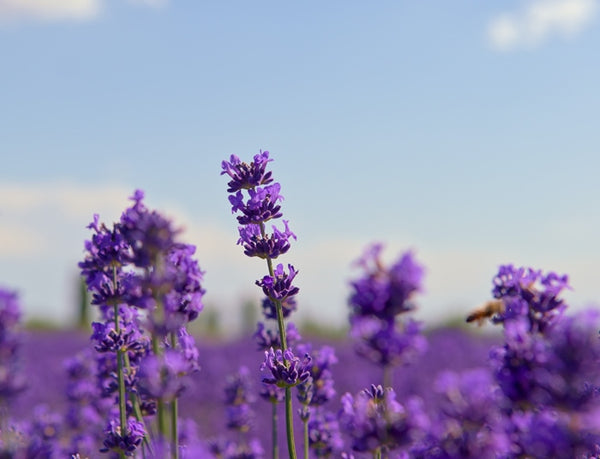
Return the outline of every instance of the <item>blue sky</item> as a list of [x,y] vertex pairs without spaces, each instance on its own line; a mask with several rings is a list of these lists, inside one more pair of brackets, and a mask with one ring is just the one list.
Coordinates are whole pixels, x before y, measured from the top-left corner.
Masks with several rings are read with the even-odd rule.
[[233,153],[248,160],[261,149],[272,152],[274,177],[282,184],[283,210],[299,240],[283,261],[299,268],[300,313],[333,325],[346,321],[347,281],[357,274],[349,267],[370,241],[384,242],[389,261],[410,248],[427,268],[424,293],[419,296],[419,317],[431,323],[463,315],[489,298],[491,280],[499,264],[510,263],[569,273],[573,289],[566,296],[575,309],[597,303],[597,263],[600,258],[598,203],[600,75],[600,3],[595,0],[530,0],[498,2],[329,1],[288,4],[277,2],[224,2],[93,0],[72,1],[0,0],[0,52],[2,56],[0,128],[2,166],[0,170],[0,284],[19,290],[27,314],[66,323],[71,319],[76,266],[93,212],[108,222],[117,219],[135,188],[145,189],[149,205],[165,211],[186,229],[182,238],[197,245],[200,264],[206,271],[207,306],[230,314],[245,297],[260,297],[253,280],[264,275],[264,265],[243,256],[226,196],[226,179],[220,175],[220,162]]

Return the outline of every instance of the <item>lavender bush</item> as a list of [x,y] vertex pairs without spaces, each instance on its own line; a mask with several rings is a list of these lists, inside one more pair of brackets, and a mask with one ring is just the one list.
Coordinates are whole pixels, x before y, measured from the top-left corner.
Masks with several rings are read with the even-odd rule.
[[289,252],[296,237],[283,217],[281,187],[268,167],[272,160],[266,151],[255,155],[249,164],[234,156],[220,165],[228,179],[229,202],[239,225],[239,244],[246,256],[265,260],[266,274],[254,282],[264,295],[260,308],[264,316],[253,334],[232,342],[212,342],[190,333],[188,326],[203,312],[203,272],[194,258],[195,248],[182,242],[175,224],[160,213],[146,208],[142,191],[135,192],[118,222],[107,225],[94,215],[80,268],[96,310],[91,336],[73,332],[34,333],[21,330],[18,294],[0,288],[0,456],[19,458],[105,457],[174,458],[262,458],[266,457],[367,458],[600,458],[600,342],[600,312],[590,310],[571,315],[560,293],[569,287],[567,276],[503,264],[493,279],[491,300],[466,318],[468,323],[489,321],[501,328],[502,336],[486,338],[451,329],[428,332],[410,317],[423,284],[425,271],[412,252],[405,252],[388,266],[382,260],[383,244],[371,244],[356,264],[361,273],[349,284],[349,340],[304,339],[292,321],[299,290],[293,283],[300,270],[279,260]]

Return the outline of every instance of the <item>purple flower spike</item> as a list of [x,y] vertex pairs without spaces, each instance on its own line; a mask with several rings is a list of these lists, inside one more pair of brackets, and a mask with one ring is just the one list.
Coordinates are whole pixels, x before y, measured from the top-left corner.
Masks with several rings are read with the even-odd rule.
[[249,164],[243,162],[235,155],[232,154],[229,161],[222,161],[221,165],[223,170],[220,175],[228,174],[232,179],[228,184],[228,192],[233,193],[242,189],[250,189],[261,185],[265,185],[272,182],[271,171],[266,171],[267,162],[273,161],[269,157],[269,151],[261,152],[253,157],[254,161]]
[[143,338],[138,328],[131,323],[122,328],[117,332],[114,328],[114,324],[110,323],[100,323],[92,322],[93,332],[91,339],[97,342],[95,349],[99,352],[110,352],[115,353],[118,351],[138,353],[142,353],[145,349],[147,345],[147,339]]
[[20,354],[21,338],[19,328],[19,324],[21,317],[21,313],[17,293],[0,288],[0,401],[5,403],[9,401],[20,392],[26,388],[25,379],[20,367]]
[[396,263],[389,268],[385,268],[380,258],[383,245],[375,244],[368,248],[364,256],[356,263],[365,270],[364,276],[351,283],[354,290],[350,299],[350,303],[354,315],[374,315],[382,319],[389,318],[414,309],[413,305],[409,301],[414,293],[420,290],[424,271],[423,267],[416,262],[411,252],[404,253]]
[[403,323],[398,325],[392,320],[381,320],[375,317],[365,317],[357,316],[351,318],[351,336],[356,340],[355,349],[358,354],[381,366],[405,364],[409,364],[424,353],[427,348],[427,342],[421,331],[422,325],[418,322],[410,319]]
[[127,456],[133,456],[135,451],[140,445],[145,435],[145,431],[142,423],[132,418],[130,418],[127,423],[127,431],[124,435],[121,431],[119,420],[111,420],[106,429],[106,437],[104,441],[104,447],[99,451],[104,452],[113,451],[118,452],[122,452]]
[[334,414],[328,412],[322,413],[319,411],[312,415],[308,423],[309,441],[309,445],[311,449],[317,457],[338,457],[334,454],[339,454],[344,446],[343,438],[340,431],[339,424]]
[[242,225],[255,224],[263,223],[269,220],[282,217],[281,206],[276,202],[283,200],[283,196],[279,194],[280,188],[279,182],[265,187],[259,187],[248,190],[249,199],[244,202],[242,193],[238,191],[235,195],[230,196],[230,202],[232,205],[232,212],[240,211],[243,214],[237,217],[238,222]]
[[268,276],[264,276],[262,280],[256,281],[256,284],[262,288],[265,295],[274,300],[285,301],[297,294],[299,290],[299,288],[292,285],[292,281],[298,273],[291,264],[288,264],[288,269],[289,273],[285,272],[282,264],[278,264],[274,272],[274,277]]
[[136,203],[133,206],[125,210],[121,217],[120,226],[121,231],[125,239],[132,249],[132,260],[136,267],[147,268],[153,265],[161,255],[171,249],[175,243],[174,239],[178,231],[173,228],[170,220],[164,217],[156,211],[149,211],[142,202],[143,197],[143,193],[138,190],[131,199]]
[[498,323],[523,317],[527,318],[533,331],[542,331],[560,316],[566,308],[564,301],[558,297],[563,290],[569,289],[568,276],[564,275],[559,275],[553,272],[544,275],[541,270],[534,270],[530,268],[516,268],[512,265],[502,265],[493,280],[494,286],[492,293],[495,298],[502,301],[504,308],[491,318],[493,322]]
[[148,356],[142,363],[140,369],[140,387],[144,393],[153,398],[161,398],[164,400],[171,400],[180,396],[187,386],[189,382],[187,377],[194,369],[186,359],[178,352],[168,348],[163,356],[157,357],[153,355]]
[[249,368],[242,366],[237,373],[228,377],[225,384],[226,426],[229,429],[247,433],[251,428],[254,417],[254,413],[251,407],[251,403],[255,400],[253,393],[250,375]]
[[[258,350],[269,350],[269,348],[275,348],[273,349],[281,348],[281,341],[278,332],[275,330],[266,329],[264,323],[260,322],[257,325],[257,330],[253,335],[258,345]],[[289,322],[286,327],[286,339],[288,346],[293,347],[301,338],[296,326],[291,322]]]
[[263,382],[281,387],[292,387],[302,383],[310,377],[310,369],[311,357],[307,354],[301,359],[293,354],[292,350],[288,348],[284,353],[280,350],[275,351],[271,348],[269,351],[265,351],[265,361],[260,366],[261,371],[268,371],[271,375],[263,377]]
[[428,427],[428,420],[419,401],[415,398],[404,406],[396,401],[394,391],[390,388],[384,389],[380,386],[372,385],[370,389],[362,391],[355,398],[347,392],[342,398],[342,409],[339,416],[340,426],[344,432],[348,432],[352,440],[352,447],[354,451],[363,452],[373,452],[381,448],[385,451],[390,451],[409,446],[422,435],[423,431]]
[[272,234],[263,236],[261,233],[260,225],[250,224],[239,228],[240,239],[237,242],[244,247],[244,253],[250,257],[268,258],[275,259],[279,256],[285,254],[290,248],[289,238],[296,239],[296,235],[289,230],[288,221],[283,220],[285,228],[283,232],[277,229],[275,225],[272,226],[273,230]]

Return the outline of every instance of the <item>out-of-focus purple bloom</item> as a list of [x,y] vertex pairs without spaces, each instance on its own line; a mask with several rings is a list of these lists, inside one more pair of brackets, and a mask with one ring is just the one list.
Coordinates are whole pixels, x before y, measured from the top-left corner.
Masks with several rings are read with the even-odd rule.
[[110,421],[105,431],[105,438],[103,443],[104,447],[99,451],[104,452],[112,451],[117,452],[122,452],[127,456],[132,456],[141,443],[146,433],[145,432],[143,424],[132,418],[128,418],[126,433],[122,433],[119,421],[114,419]]
[[511,436],[514,440],[513,451],[514,457],[548,458],[553,457],[568,458],[597,458],[599,453],[600,437],[597,424],[590,427],[578,418],[576,413],[567,413],[550,409],[545,409],[537,411],[514,411],[507,423],[507,427]]
[[232,180],[228,184],[228,193],[234,193],[242,189],[249,189],[254,188],[260,185],[265,185],[272,182],[272,171],[266,171],[267,162],[273,161],[269,157],[269,151],[261,152],[254,156],[253,160],[250,164],[243,162],[235,155],[232,154],[229,161],[224,160],[221,164],[223,170],[220,175],[226,174],[230,176]]
[[140,379],[139,383],[141,391],[156,399],[171,400],[180,396],[189,384],[188,377],[193,370],[190,365],[179,352],[168,348],[161,356],[151,355],[147,356],[143,361],[140,367],[139,375]]
[[441,458],[487,458],[510,457],[511,441],[505,430],[504,419],[499,408],[501,394],[494,382],[488,369],[479,368],[465,371],[459,374],[451,371],[443,372],[436,381],[436,389],[442,396],[440,406],[441,410],[439,418],[430,432],[430,437],[411,451],[414,457]]
[[22,426],[26,440],[26,453],[22,456],[17,455],[16,457],[36,458],[40,457],[57,457],[60,447],[60,436],[62,432],[63,421],[62,416],[55,412],[50,411],[48,407],[44,405],[36,406],[31,420]]
[[249,431],[254,417],[254,413],[250,405],[255,399],[251,385],[250,378],[250,373],[247,367],[241,366],[237,373],[228,377],[225,383],[225,387],[226,423],[227,428],[244,432]]
[[20,361],[19,350],[21,343],[19,324],[21,316],[20,306],[16,292],[0,288],[0,401],[5,404],[10,402],[17,394],[24,390],[26,386],[24,376],[20,368]]
[[301,403],[313,406],[320,406],[332,399],[336,394],[331,366],[338,362],[334,349],[329,346],[324,346],[317,350],[312,350],[312,346],[307,344],[298,346],[298,352],[311,356],[310,375],[312,376],[298,386],[298,396]]
[[211,442],[209,446],[209,450],[213,455],[215,457],[219,459],[260,459],[264,458],[264,450],[258,439],[253,439],[246,443],[239,443],[228,440],[220,440]]
[[[257,329],[253,335],[258,345],[258,349],[263,351],[268,350],[271,348],[277,349],[281,349],[281,340],[279,336],[278,331],[274,330],[266,329],[264,323],[258,321],[257,325]],[[286,326],[286,339],[288,347],[293,347],[300,341],[301,337],[295,325],[290,321]]]
[[335,457],[334,455],[340,453],[344,446],[343,438],[340,432],[339,424],[337,418],[333,413],[316,410],[313,414],[308,422],[309,445],[316,457]]
[[263,382],[259,390],[259,396],[263,399],[271,403],[279,403],[283,401],[285,397],[285,393],[284,388],[268,383]]
[[347,392],[342,398],[342,408],[339,415],[340,428],[351,436],[353,450],[359,452],[391,451],[401,448],[407,449],[411,444],[422,436],[424,431],[428,426],[428,419],[419,400],[412,399],[404,406],[396,401],[395,392],[390,388],[384,389],[380,386],[373,386],[369,389],[362,391],[354,397]]
[[392,320],[384,320],[371,316],[353,316],[351,320],[351,327],[350,334],[355,340],[355,349],[358,354],[379,365],[384,366],[411,363],[427,349],[427,342],[422,333],[421,324],[409,318],[406,322],[397,324]]
[[536,406],[552,406],[565,410],[582,410],[591,403],[597,405],[600,401],[596,396],[600,383],[598,368],[600,360],[600,344],[597,331],[600,327],[600,313],[592,310],[581,312],[573,316],[563,316],[546,328],[544,333],[533,333],[526,318],[512,320],[504,322],[505,338],[505,346],[492,349],[491,357],[495,370],[496,378],[506,397],[514,403]]
[[195,339],[188,332],[183,326],[179,331],[178,335],[179,351],[184,359],[189,365],[190,372],[198,371],[199,367],[198,363],[199,353],[197,346],[196,348]]
[[200,269],[197,261],[192,258],[196,251],[196,247],[192,245],[178,243],[173,245],[167,254],[167,270],[170,276],[171,291],[166,295],[165,304],[166,309],[172,314],[182,316],[180,320],[182,325],[196,319],[199,313],[203,308],[203,304],[202,299],[205,292],[201,285],[204,274]]
[[130,199],[134,201],[134,205],[123,212],[120,222],[120,229],[127,243],[132,248],[132,261],[135,266],[141,268],[147,268],[157,263],[157,259],[171,249],[175,243],[174,237],[179,232],[173,228],[171,222],[156,211],[149,211],[143,203],[144,193],[140,190],[136,190],[134,194]]
[[366,252],[357,264],[365,270],[363,276],[351,283],[353,292],[349,300],[353,315],[360,316],[375,316],[382,319],[388,319],[397,315],[415,309],[410,300],[413,294],[420,290],[424,271],[423,267],[416,262],[411,252],[406,252],[390,268],[386,268],[380,258],[383,247],[381,244],[374,244],[368,248]]
[[544,275],[541,271],[530,268],[516,268],[512,265],[504,265],[499,268],[498,274],[493,279],[494,287],[492,291],[494,298],[502,300],[504,304],[504,311],[497,313],[492,320],[497,323],[522,317],[527,317],[531,329],[543,331],[549,324],[564,312],[566,305],[558,296],[564,289],[570,288],[567,275],[559,275],[553,272]]
[[274,271],[274,276],[264,276],[262,280],[256,281],[256,284],[261,287],[265,295],[274,300],[285,301],[297,294],[300,288],[292,285],[293,280],[298,273],[291,264],[288,264],[288,273],[286,273],[282,264],[278,264]]
[[[275,303],[266,296],[262,301],[262,312],[266,319],[270,319],[277,320],[277,311]],[[285,319],[290,316],[292,312],[296,311],[297,307],[296,299],[293,295],[292,297],[288,297],[281,301],[282,310],[282,314]]]
[[[65,419],[70,430],[69,441],[69,451],[81,453],[85,457],[96,453],[97,447],[102,441],[102,434],[107,413],[107,400],[103,398],[101,391],[96,382],[96,363],[93,357],[91,348],[87,348],[79,353],[74,357],[67,359],[64,364],[68,377],[66,393],[69,402]],[[110,405],[114,405],[113,400],[109,400]]]
[[260,369],[267,372],[267,376],[263,376],[263,382],[281,387],[293,387],[307,380],[310,376],[311,357],[306,353],[302,359],[295,356],[290,348],[283,352],[279,349],[275,351],[271,348],[269,351],[265,351],[265,360],[261,365]]

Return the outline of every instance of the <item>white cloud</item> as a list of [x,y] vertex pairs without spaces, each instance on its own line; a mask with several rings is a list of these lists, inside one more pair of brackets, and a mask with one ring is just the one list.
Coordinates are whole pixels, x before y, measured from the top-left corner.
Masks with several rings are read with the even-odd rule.
[[44,235],[22,224],[8,223],[2,221],[0,228],[0,255],[7,258],[14,257],[24,257],[26,258],[38,255],[44,244]]
[[[40,21],[45,22],[68,21],[85,21],[94,19],[100,15],[104,6],[104,0],[0,0],[0,23],[17,23],[25,21]],[[159,8],[167,5],[168,0],[129,0],[130,3],[148,7]]]
[[119,186],[110,185],[98,186],[89,186],[63,183],[34,184],[0,184],[0,215],[27,215],[39,208],[51,208],[64,217],[74,220],[85,218],[91,220],[93,213],[108,213],[110,218],[118,218],[117,210],[125,207],[128,197],[132,194],[132,190]]
[[501,51],[509,51],[521,48],[533,48],[540,45],[554,36],[572,37],[591,24],[594,18],[598,8],[597,0],[535,0],[529,2],[524,8],[517,12],[500,14],[490,22],[487,32],[490,43],[494,49]]
[[57,20],[76,20],[74,21],[88,20],[98,15],[101,10],[101,4],[100,0],[0,0],[0,19],[4,22],[16,22],[24,20],[59,21]]

